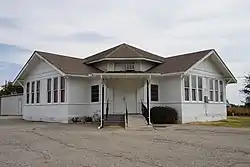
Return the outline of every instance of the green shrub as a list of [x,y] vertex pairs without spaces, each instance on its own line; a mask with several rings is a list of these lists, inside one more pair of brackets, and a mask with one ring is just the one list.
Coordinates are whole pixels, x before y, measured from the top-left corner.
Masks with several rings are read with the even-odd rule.
[[178,115],[177,111],[173,108],[166,106],[164,107],[159,106],[151,108],[150,113],[151,111],[151,122],[154,124],[176,124],[178,120]]

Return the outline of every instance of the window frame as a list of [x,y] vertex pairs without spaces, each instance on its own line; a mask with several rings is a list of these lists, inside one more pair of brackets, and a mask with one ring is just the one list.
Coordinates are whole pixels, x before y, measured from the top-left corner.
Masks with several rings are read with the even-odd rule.
[[214,93],[215,91],[214,95],[215,97],[214,101],[218,103],[220,101],[219,98],[219,82],[216,78],[216,80],[214,80]]
[[30,82],[27,82],[26,85],[26,104],[30,104]]
[[53,103],[58,103],[58,96],[59,98],[58,94],[59,90],[58,92],[58,85],[59,81],[58,83],[58,77],[54,77],[53,80]]
[[[215,97],[214,97],[214,87],[215,87],[215,84],[214,84],[214,79],[211,78],[209,79],[209,101],[212,101],[213,102],[215,101]],[[212,83],[212,88],[211,88],[211,83]],[[211,95],[213,95],[211,96]],[[212,82],[211,82],[212,81]],[[212,93],[212,94],[211,94]],[[212,97],[212,98],[211,98]]]
[[[191,101],[192,101],[196,102],[197,100],[197,76],[195,75],[191,75]],[[194,83],[193,81],[194,78]]]
[[[189,75],[185,75],[183,80],[184,84],[184,101],[190,101],[191,100],[190,95],[191,97],[190,92],[190,76]],[[185,93],[189,92],[188,93],[188,94]],[[189,99],[186,98],[187,96],[188,98]],[[185,84],[188,83],[187,85]],[[187,78],[187,82],[186,80]]]
[[[153,102],[159,101],[159,86],[156,84],[150,84],[150,89],[151,101],[155,101]],[[152,91],[156,90],[155,91],[155,92]]]
[[[202,76],[198,76],[197,79],[197,88],[198,94],[197,98],[199,102],[203,102],[204,101],[203,92],[203,77]],[[200,85],[199,82],[200,80],[201,82],[201,87],[198,85]],[[201,91],[201,95],[200,97],[200,93]]]
[[31,104],[34,104],[35,102],[35,81],[32,81],[31,84]]
[[225,102],[224,93],[224,82],[221,80],[219,80],[219,90],[220,88],[219,95],[219,100],[222,104],[223,103]]
[[[65,77],[61,76],[60,79],[60,101],[61,103],[65,103],[66,101],[66,97],[65,99],[66,95],[65,91],[66,87],[66,81]],[[63,99],[62,97],[63,94]],[[64,84],[62,84],[63,82]],[[61,86],[63,85],[63,87]]]
[[51,104],[52,102],[52,88],[51,90],[52,86],[52,80],[53,79],[49,78],[47,80],[47,103]]
[[[91,86],[90,90],[91,88],[90,92],[91,96],[90,94],[90,99],[91,103],[96,103],[100,102],[100,85],[96,84],[97,85],[91,85]],[[98,92],[93,92],[96,91]]]
[[38,80],[36,82],[36,103],[39,104],[41,100],[40,91],[41,93],[41,82],[42,81]]

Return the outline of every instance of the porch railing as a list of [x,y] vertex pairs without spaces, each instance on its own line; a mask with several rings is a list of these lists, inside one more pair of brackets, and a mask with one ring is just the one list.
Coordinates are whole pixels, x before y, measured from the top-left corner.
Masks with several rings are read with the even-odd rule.
[[128,125],[128,113],[127,104],[126,100],[124,100],[125,106],[125,120],[127,127]]
[[146,120],[149,126],[149,111],[142,101],[141,102],[141,108],[142,114]]
[[106,109],[106,116],[105,114],[106,117],[106,121],[108,119],[109,111],[109,99],[107,100]]

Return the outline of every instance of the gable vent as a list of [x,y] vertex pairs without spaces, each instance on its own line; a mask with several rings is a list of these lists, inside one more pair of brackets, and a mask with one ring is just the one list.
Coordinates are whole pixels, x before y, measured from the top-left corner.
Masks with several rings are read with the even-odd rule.
[[134,71],[135,69],[135,64],[133,63],[128,63],[130,64],[125,64],[125,70],[128,71]]

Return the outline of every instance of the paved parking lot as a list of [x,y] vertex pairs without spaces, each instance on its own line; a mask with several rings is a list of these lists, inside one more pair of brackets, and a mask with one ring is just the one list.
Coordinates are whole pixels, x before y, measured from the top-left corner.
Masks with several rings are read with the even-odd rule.
[[37,123],[14,119],[0,119],[0,167],[15,167],[25,166],[44,167],[76,167],[74,166],[85,167],[99,166],[102,167],[117,166],[121,167],[140,166],[146,167],[153,166],[159,167],[164,166],[174,167],[178,166],[185,167],[198,167],[209,166],[222,167],[226,166],[235,167],[250,167],[250,129],[234,129],[217,127],[203,127],[188,125],[180,125],[148,131],[140,131],[132,130],[128,131],[118,128],[108,128],[98,131],[95,127],[80,125],[48,123]]

